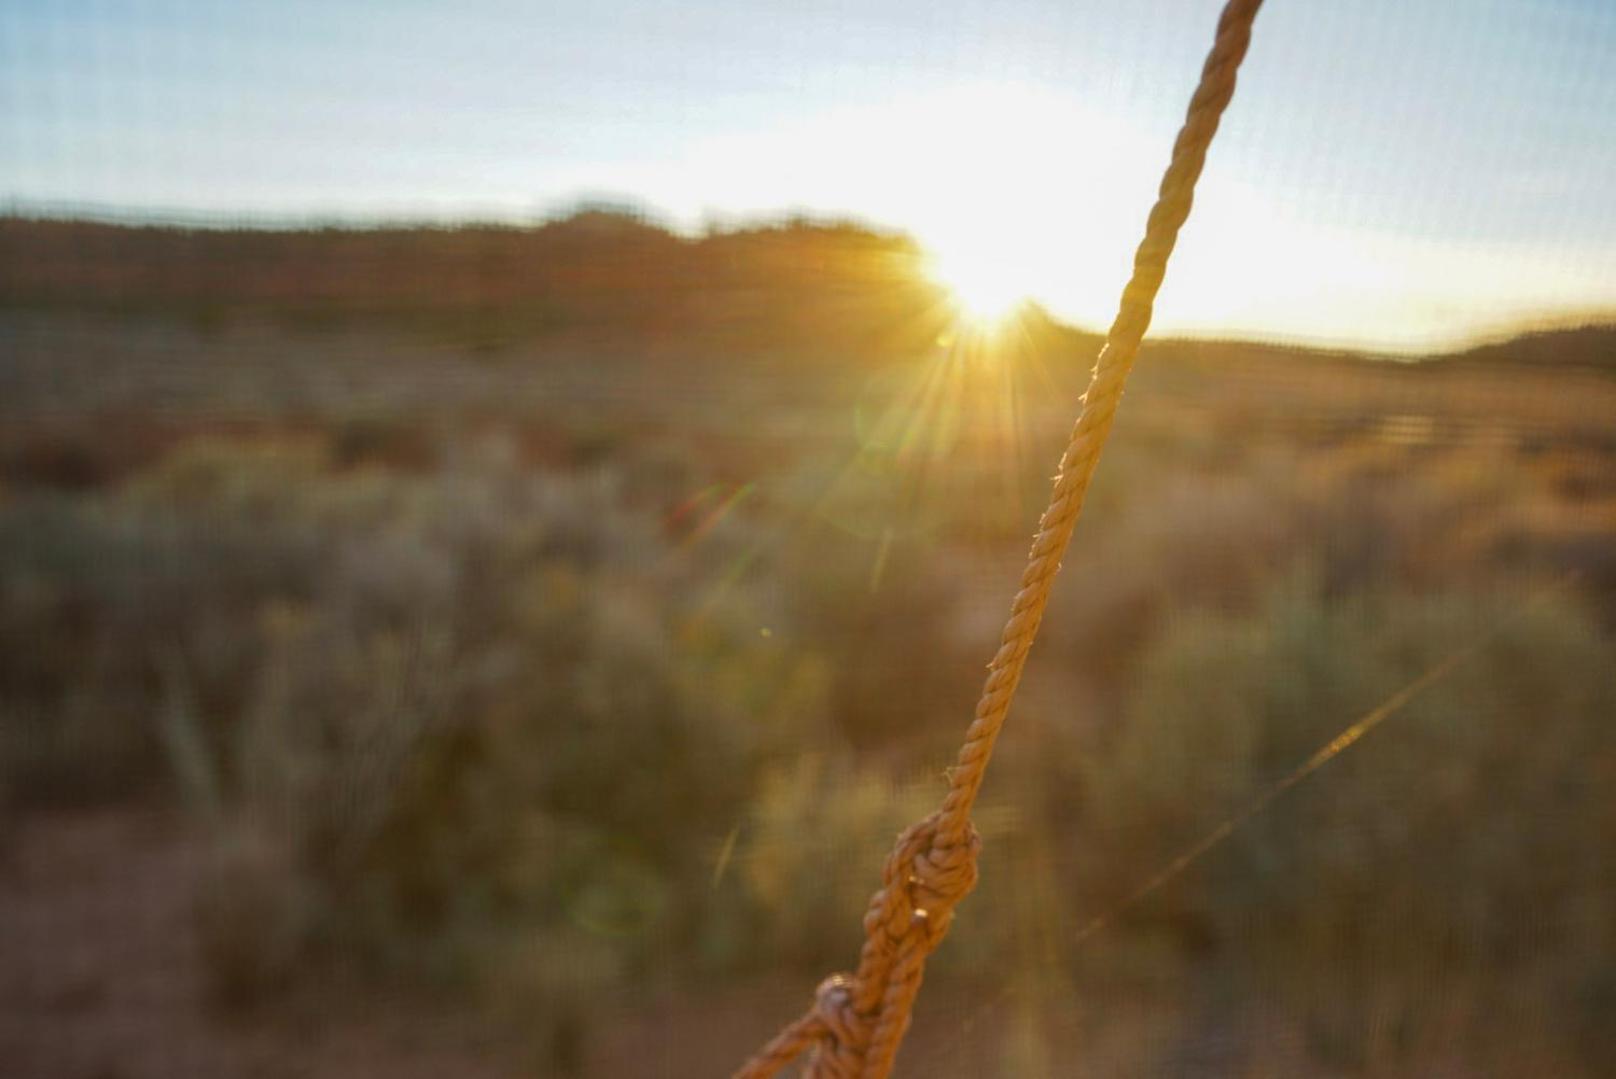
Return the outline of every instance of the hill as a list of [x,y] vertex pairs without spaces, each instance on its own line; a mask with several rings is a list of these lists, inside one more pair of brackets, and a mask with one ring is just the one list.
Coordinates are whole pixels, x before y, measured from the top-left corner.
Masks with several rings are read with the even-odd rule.
[[197,228],[0,218],[0,305],[14,309],[59,308],[177,315],[205,323],[254,318],[293,323],[383,323],[412,326],[490,346],[566,331],[600,329],[654,339],[705,331],[766,344],[812,339],[835,344],[889,348],[929,341],[942,321],[943,293],[921,273],[922,253],[910,239],[852,225],[803,221],[684,237],[617,209],[589,209],[535,226],[392,227],[291,230]]
[[1604,323],[1526,333],[1503,341],[1485,344],[1450,356],[1450,362],[1470,364],[1548,364],[1595,369],[1616,373],[1616,324]]

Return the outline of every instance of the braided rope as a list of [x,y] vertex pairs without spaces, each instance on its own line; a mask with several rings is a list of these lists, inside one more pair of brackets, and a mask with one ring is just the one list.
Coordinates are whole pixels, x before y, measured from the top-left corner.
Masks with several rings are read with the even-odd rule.
[[1154,302],[1179,232],[1189,214],[1206,153],[1231,98],[1261,0],[1228,0],[1161,184],[1115,318],[1093,372],[1073,434],[1063,454],[1057,478],[964,743],[949,774],[949,789],[939,809],[901,834],[884,866],[882,886],[872,897],[863,920],[866,937],[855,973],[831,976],[819,986],[814,1005],[767,1044],[735,1074],[735,1079],[766,1079],[811,1049],[807,1073],[813,1079],[886,1079],[892,1067],[922,981],[925,960],[947,932],[956,905],[974,888],[980,839],[970,821],[970,813],[1046,607],[1053,580],[1068,545],[1129,374],[1152,316]]

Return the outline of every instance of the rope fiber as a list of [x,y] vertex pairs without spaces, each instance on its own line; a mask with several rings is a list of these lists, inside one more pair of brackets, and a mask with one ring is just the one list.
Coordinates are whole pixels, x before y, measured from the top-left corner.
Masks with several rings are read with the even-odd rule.
[[974,888],[981,841],[969,818],[997,737],[1003,725],[1116,412],[1128,376],[1150,322],[1167,263],[1192,206],[1194,189],[1222,115],[1231,99],[1261,0],[1229,0],[1219,19],[1215,38],[1176,140],[1116,315],[1097,361],[1006,624],[940,808],[902,833],[884,864],[881,887],[873,894],[863,920],[865,941],[854,973],[833,975],[820,984],[811,1008],[760,1049],[735,1075],[735,1079],[766,1079],[806,1052],[808,1079],[885,1079],[890,1074],[923,978],[925,960],[947,933],[956,905]]

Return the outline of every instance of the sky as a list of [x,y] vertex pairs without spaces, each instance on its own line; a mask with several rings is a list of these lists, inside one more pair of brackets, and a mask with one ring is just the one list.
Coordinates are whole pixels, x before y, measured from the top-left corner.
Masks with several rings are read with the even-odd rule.
[[[806,211],[908,230],[933,252],[943,278],[1033,297],[1058,315],[1091,327],[1107,324],[1217,18],[1218,0],[796,0],[588,0],[307,3],[0,0],[0,204],[17,209],[264,223],[394,218],[535,220],[592,197],[629,201],[683,230]],[[1269,0],[1158,305],[1158,331],[1236,335],[1402,351],[1449,347],[1532,324],[1616,313],[1616,4],[1608,0]]]

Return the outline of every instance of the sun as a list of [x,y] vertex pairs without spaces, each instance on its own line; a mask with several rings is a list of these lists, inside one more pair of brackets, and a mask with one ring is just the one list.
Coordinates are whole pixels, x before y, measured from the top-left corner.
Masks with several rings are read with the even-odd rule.
[[1025,273],[1015,264],[986,251],[965,249],[955,252],[932,251],[928,260],[928,275],[946,290],[959,320],[970,327],[990,330],[1004,327],[1022,313],[1032,298]]

